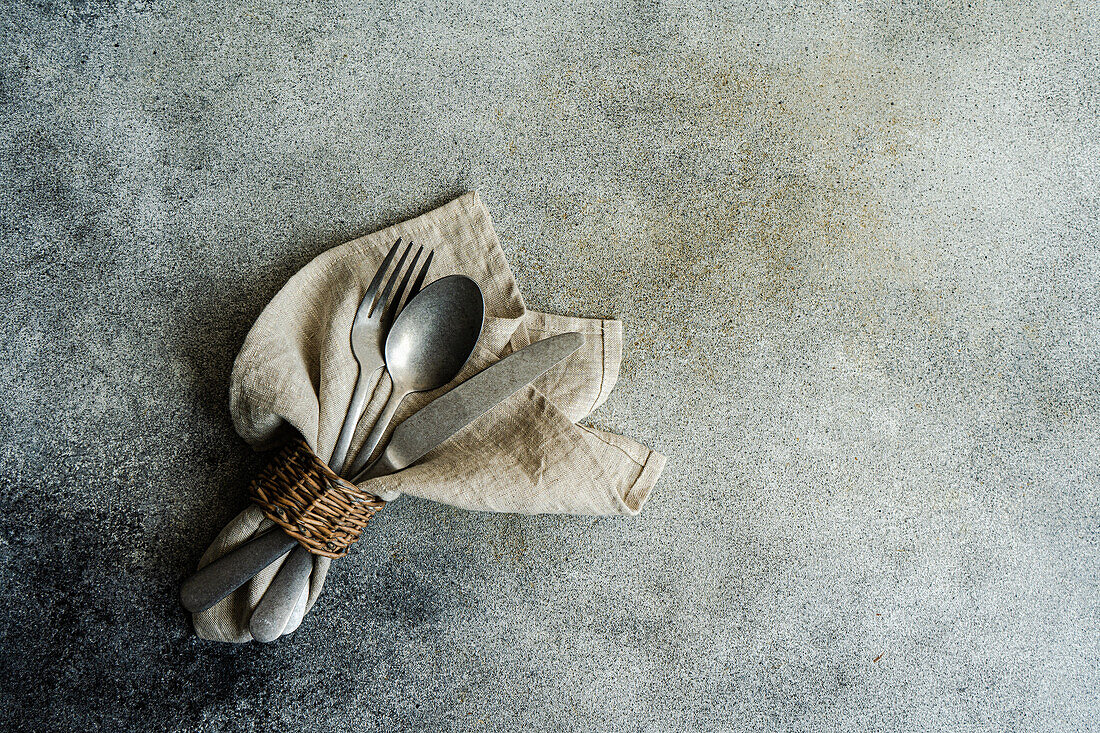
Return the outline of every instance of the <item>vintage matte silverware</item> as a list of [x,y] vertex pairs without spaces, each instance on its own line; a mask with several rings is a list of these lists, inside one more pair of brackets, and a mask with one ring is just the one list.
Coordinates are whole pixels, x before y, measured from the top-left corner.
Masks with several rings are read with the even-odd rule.
[[181,585],[180,600],[185,609],[194,613],[208,609],[227,596],[272,563],[292,550],[297,544],[296,540],[277,527],[272,527],[200,569]]
[[[481,291],[476,282],[466,276],[453,275],[436,280],[410,300],[394,321],[385,339],[385,366],[393,385],[390,398],[352,464],[348,468],[348,474],[362,470],[387,429],[400,403],[411,393],[438,389],[454,379],[468,360],[480,335],[484,319],[484,303]],[[298,599],[308,584],[311,565],[309,553],[303,546],[295,548],[279,570],[249,621],[250,632],[257,641],[266,642],[276,639],[287,626]]]
[[391,395],[346,474],[353,476],[363,470],[384,435],[401,403],[409,394],[438,389],[454,379],[469,358],[480,335],[484,316],[484,304],[480,288],[472,279],[458,274],[435,281],[410,301],[397,318],[386,339],[385,364],[393,384]]
[[[398,308],[402,296],[422,252],[422,246],[415,255],[391,299],[390,292],[412,245],[406,248],[380,296],[377,289],[401,241],[399,237],[387,255],[367,289],[352,324],[350,341],[352,352],[359,369],[355,387],[339,435],[328,464],[335,473],[341,475],[355,430],[368,400],[369,377],[384,366],[383,347],[388,329]],[[408,295],[410,301],[417,294],[429,268],[434,252],[430,251]]]
[[[537,342],[506,357],[430,403],[397,426],[381,456],[365,471],[351,479],[354,484],[390,474],[410,466],[459,431],[539,377],[575,352],[585,341],[579,333],[566,333]],[[269,531],[250,540],[205,568],[229,561],[238,573],[252,572],[227,591],[217,572],[210,577],[199,578],[201,571],[187,581],[192,585],[191,593],[183,599],[185,607],[193,611],[208,608],[290,550],[292,546],[280,545],[277,553],[267,546],[289,537],[282,532]],[[206,603],[197,609],[188,605],[188,597]],[[383,491],[380,497],[389,500],[395,497]],[[255,544],[264,546],[253,550]]]
[[356,483],[391,474],[410,466],[461,430],[563,361],[583,345],[584,337],[578,333],[564,333],[534,343],[502,359],[426,405],[395,428],[385,449],[379,458],[350,481]]
[[[356,384],[330,464],[337,459],[342,466],[351,439],[366,402],[367,376],[383,366],[382,348],[387,328],[392,321],[424,247],[419,248],[399,284],[398,279],[412,247],[412,241],[406,246],[379,295],[379,289],[403,241],[398,238],[386,255],[369,284],[355,316],[351,331],[351,347],[360,369]],[[207,609],[294,548],[297,542],[280,529],[275,527],[201,569],[181,586],[181,602],[189,611],[196,612]],[[434,253],[430,251],[410,291],[413,296],[420,289]],[[291,567],[301,567],[300,563]]]

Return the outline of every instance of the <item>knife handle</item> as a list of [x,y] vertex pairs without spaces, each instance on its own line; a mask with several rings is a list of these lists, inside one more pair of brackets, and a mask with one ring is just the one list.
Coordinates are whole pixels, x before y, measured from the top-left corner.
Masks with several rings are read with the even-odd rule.
[[180,594],[181,603],[189,612],[196,613],[208,609],[237,589],[262,570],[289,552],[296,546],[298,541],[277,527],[251,539],[199,570],[182,584]]

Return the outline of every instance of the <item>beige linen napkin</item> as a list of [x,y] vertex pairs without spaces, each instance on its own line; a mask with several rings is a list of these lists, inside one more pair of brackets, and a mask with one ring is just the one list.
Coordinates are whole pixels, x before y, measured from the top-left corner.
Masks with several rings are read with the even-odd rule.
[[[550,315],[526,310],[481,198],[473,191],[429,213],[327,251],[294,275],[263,311],[247,337],[232,371],[230,405],[234,423],[241,436],[258,450],[275,447],[293,430],[300,433],[320,457],[327,460],[335,444],[358,374],[348,335],[358,304],[385,253],[398,237],[436,251],[428,281],[456,273],[468,275],[483,289],[486,324],[470,361],[456,380],[437,392],[408,397],[394,423],[514,350],[559,333],[576,330],[585,336],[584,346],[569,359],[473,423],[407,470],[359,484],[365,490],[388,498],[403,493],[472,510],[525,513],[637,514],[664,467],[664,457],[632,440],[577,423],[606,400],[618,377],[622,344],[621,322]],[[193,615],[199,637],[230,642],[249,642],[248,619],[278,567],[269,568],[212,609]],[[200,561],[201,568],[270,524],[255,506],[246,509],[222,531]],[[353,457],[388,397],[390,384],[384,374],[373,379],[373,394],[352,442]],[[294,631],[319,596],[330,560],[315,556],[311,583],[285,633]]]

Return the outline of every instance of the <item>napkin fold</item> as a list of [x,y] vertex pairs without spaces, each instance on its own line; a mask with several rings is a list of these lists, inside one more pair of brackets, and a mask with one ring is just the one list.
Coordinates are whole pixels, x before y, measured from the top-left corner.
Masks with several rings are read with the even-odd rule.
[[[618,378],[622,346],[622,324],[614,320],[573,318],[530,311],[525,306],[480,196],[474,191],[424,215],[355,240],[321,254],[292,277],[258,317],[234,363],[229,405],[237,432],[258,451],[278,446],[292,429],[303,436],[317,455],[326,460],[334,448],[358,374],[349,339],[351,324],[363,294],[385,254],[398,237],[435,250],[429,281],[451,274],[465,274],[480,284],[485,302],[485,326],[469,361],[455,381],[433,393],[411,395],[402,405],[394,425],[433,399],[509,354],[543,338],[572,330],[584,334],[584,345],[568,359],[452,437],[413,466],[395,474],[360,483],[362,489],[388,498],[403,493],[471,510],[533,514],[634,515],[641,509],[664,467],[665,457],[632,440],[578,423],[606,400]],[[248,619],[278,569],[276,563],[210,609],[193,615],[195,630],[201,638],[238,643],[249,641]],[[198,567],[208,564],[270,525],[256,506],[250,506],[226,526],[205,553]],[[349,458],[356,454],[390,394],[390,383],[384,371],[372,378],[372,396],[355,433]],[[319,596],[331,561],[316,555],[309,589],[284,633],[294,632]]]

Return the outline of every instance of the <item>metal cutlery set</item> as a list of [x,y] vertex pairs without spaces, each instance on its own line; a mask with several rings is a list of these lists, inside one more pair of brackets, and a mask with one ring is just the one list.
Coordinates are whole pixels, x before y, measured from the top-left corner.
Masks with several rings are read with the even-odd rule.
[[[358,366],[358,376],[334,450],[327,463],[333,472],[354,484],[394,473],[414,464],[433,449],[575,352],[584,343],[581,334],[567,333],[542,340],[509,355],[434,400],[399,424],[385,443],[384,438],[402,401],[411,393],[437,390],[453,380],[466,364],[481,333],[485,306],[479,286],[466,276],[450,275],[423,286],[434,253],[429,250],[417,272],[423,248],[418,248],[405,268],[412,244],[402,250],[399,238],[385,257],[367,289],[353,321],[350,337],[351,349]],[[304,607],[313,560],[305,546],[278,525],[254,537],[198,571],[181,585],[181,601],[186,609],[195,613],[212,607],[265,568],[287,556],[249,620],[249,630],[256,641],[269,642],[282,635],[292,617]],[[358,452],[349,460],[349,449],[370,396],[371,377],[385,368],[393,387],[388,400]],[[389,270],[400,250],[396,266]]]

